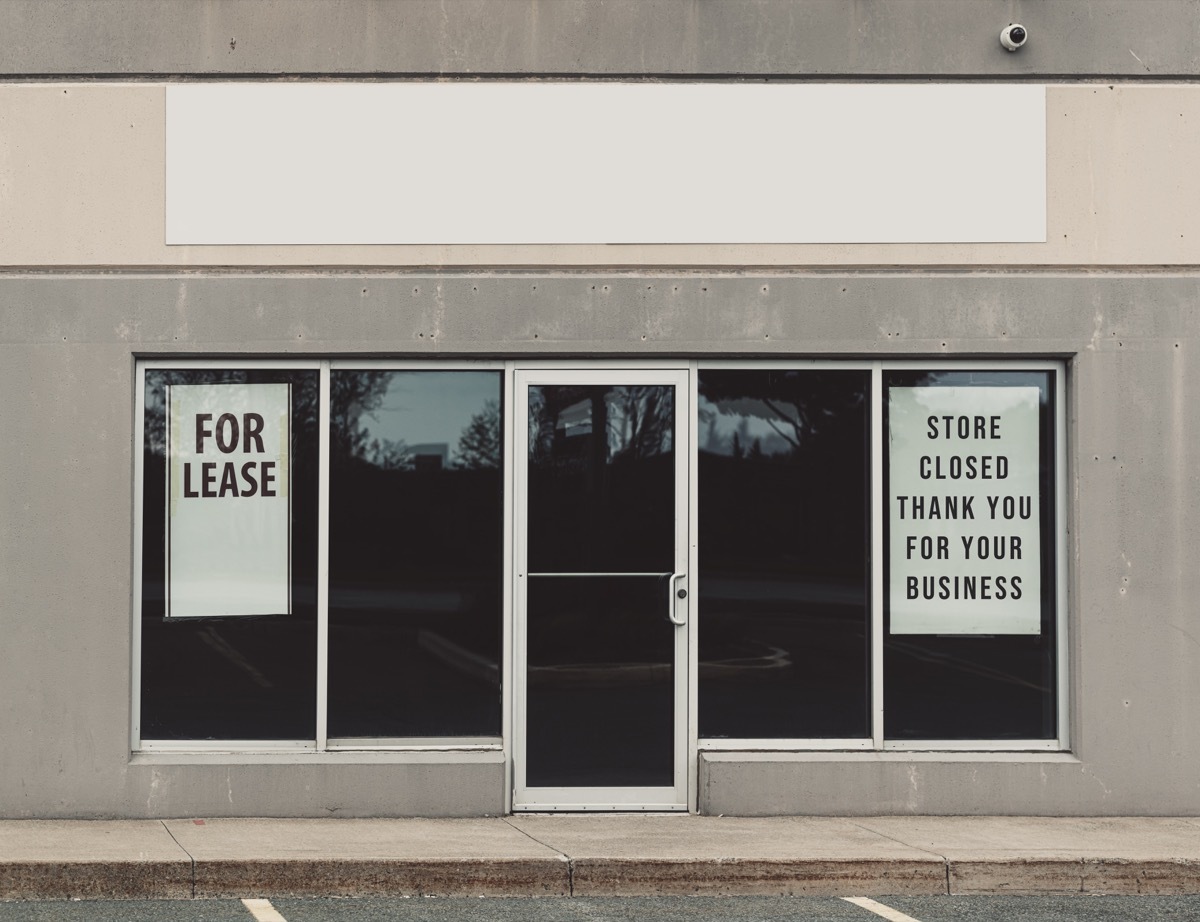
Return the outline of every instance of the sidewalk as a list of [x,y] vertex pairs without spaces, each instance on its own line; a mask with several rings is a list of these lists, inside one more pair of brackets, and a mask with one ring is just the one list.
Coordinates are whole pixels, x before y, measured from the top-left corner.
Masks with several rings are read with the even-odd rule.
[[120,821],[0,820],[0,899],[269,897],[423,895],[453,896],[788,895],[870,896],[892,894],[1043,893],[1200,893],[1200,818],[1033,818],[1007,817],[732,818],[679,815],[526,815],[475,819],[195,819]]

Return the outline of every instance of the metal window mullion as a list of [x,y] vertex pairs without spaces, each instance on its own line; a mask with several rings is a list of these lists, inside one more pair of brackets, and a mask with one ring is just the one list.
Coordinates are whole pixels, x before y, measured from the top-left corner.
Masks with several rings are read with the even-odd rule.
[[310,740],[247,740],[235,739],[213,740],[180,740],[167,739],[145,741],[142,746],[142,753],[169,753],[192,754],[207,753],[237,755],[252,755],[274,753],[312,753],[315,749],[314,742]]
[[134,422],[135,446],[134,451],[133,514],[134,520],[132,574],[133,592],[133,618],[131,642],[131,704],[130,743],[131,751],[138,751],[141,747],[141,706],[142,598],[142,562],[143,550],[144,482],[145,426],[145,363],[138,363],[135,369],[134,380],[135,391]]
[[517,809],[517,792],[524,796],[527,775],[526,768],[526,664],[527,658],[525,605],[528,578],[525,573],[527,562],[525,539],[527,525],[528,385],[525,374],[513,368],[511,372],[512,387],[511,396],[511,448],[512,467],[510,478],[513,488],[513,522],[509,536],[515,576],[512,594],[512,698],[510,743],[512,772],[512,782],[509,788],[509,812]]
[[1055,552],[1056,608],[1056,643],[1057,715],[1058,719],[1057,736],[1059,747],[1068,751],[1071,745],[1070,718],[1068,587],[1066,578],[1067,542],[1067,431],[1066,420],[1065,365],[1060,363],[1050,372],[1053,382],[1055,451],[1053,475],[1050,486],[1055,492],[1055,533],[1053,537]]
[[328,705],[329,573],[329,472],[330,450],[330,361],[321,361],[319,373],[318,429],[318,478],[317,587],[316,725],[316,748],[322,751],[328,749]]
[[1057,739],[1032,740],[942,739],[924,740],[890,740],[885,743],[884,752],[974,753],[1035,752],[1059,752]]
[[871,503],[871,591],[870,595],[871,631],[870,655],[871,661],[871,732],[873,749],[882,750],[884,745],[884,668],[883,647],[884,639],[883,606],[884,597],[883,560],[884,549],[883,530],[885,512],[883,490],[883,448],[885,441],[882,425],[883,413],[882,362],[873,362],[871,371],[870,463]]
[[281,358],[244,358],[208,359],[186,358],[172,358],[144,359],[140,363],[144,369],[161,369],[182,371],[199,369],[220,370],[318,370],[321,366],[321,360],[313,359]]
[[526,573],[528,577],[582,578],[593,577],[655,577],[659,578],[672,576],[676,571],[658,572],[567,572],[542,571]]
[[689,401],[687,422],[689,435],[688,444],[688,486],[687,569],[689,574],[690,598],[688,613],[688,648],[685,660],[688,673],[686,689],[687,701],[687,784],[686,799],[690,813],[699,813],[698,663],[699,623],[698,516],[698,407],[699,403],[698,382],[698,362],[694,360],[689,363],[688,384]]
[[515,386],[515,362],[506,362],[504,366],[501,397],[503,486],[502,567],[502,648],[501,671],[502,719],[501,734],[505,765],[504,796],[504,809],[506,814],[513,812],[514,776],[514,748],[513,735],[515,699],[514,692],[515,669],[514,658],[514,544],[515,540],[514,483],[517,460],[515,456],[515,421],[517,414]]
[[763,752],[796,753],[845,751],[850,752],[868,752],[876,749],[871,738],[748,738],[712,738],[699,740],[698,747],[700,751],[741,753],[752,752]]
[[683,802],[683,809],[688,810],[692,774],[689,753],[691,746],[689,729],[690,671],[689,666],[690,638],[694,631],[692,614],[696,583],[690,570],[690,459],[693,452],[691,394],[691,374],[684,370],[675,384],[674,435],[673,448],[675,452],[675,522],[673,564],[676,575],[685,574],[686,599],[680,601],[675,594],[675,574],[667,585],[668,603],[672,614],[677,616],[679,607],[684,608],[684,624],[676,628],[674,640],[674,662],[675,676],[673,725],[675,760],[675,800]]

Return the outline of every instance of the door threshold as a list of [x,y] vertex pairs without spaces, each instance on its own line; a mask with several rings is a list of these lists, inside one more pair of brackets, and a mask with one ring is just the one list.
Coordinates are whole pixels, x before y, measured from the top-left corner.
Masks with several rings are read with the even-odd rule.
[[527,806],[513,806],[512,815],[538,815],[545,816],[571,814],[620,815],[645,815],[649,814],[668,815],[687,815],[689,811],[687,805],[648,805],[644,806],[622,805],[572,805],[557,807],[543,805]]

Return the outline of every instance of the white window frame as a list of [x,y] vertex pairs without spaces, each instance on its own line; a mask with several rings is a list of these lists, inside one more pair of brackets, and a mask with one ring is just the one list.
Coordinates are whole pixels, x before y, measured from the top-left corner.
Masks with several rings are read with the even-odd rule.
[[[329,738],[328,733],[329,424],[330,373],[334,370],[430,371],[500,371],[502,404],[510,398],[512,364],[488,359],[443,361],[296,359],[193,359],[182,357],[138,360],[135,375],[133,595],[131,725],[130,744],[132,753],[196,753],[312,754],[320,760],[336,761],[355,753],[443,753],[446,761],[478,762],[480,755],[501,751],[511,761],[505,741],[511,737],[508,723],[510,710],[508,682],[502,682],[501,737],[367,738]],[[277,740],[166,740],[141,738],[142,573],[144,496],[145,378],[149,369],[190,370],[260,370],[317,371],[319,375],[318,444],[317,624],[316,731],[314,739]],[[511,577],[510,542],[506,540],[502,573],[503,627],[501,671],[511,656]],[[506,469],[503,476],[504,535],[511,533],[511,480]],[[506,437],[505,462],[511,448]]]
[[[1066,478],[1067,474],[1066,415],[1066,364],[1058,360],[1033,360],[1000,356],[966,360],[945,359],[768,361],[742,360],[696,361],[696,370],[868,370],[870,374],[870,511],[871,571],[870,575],[871,733],[870,738],[696,739],[698,721],[692,727],[698,751],[857,752],[867,753],[946,752],[1058,753],[1070,750],[1068,659],[1068,597],[1066,559]],[[885,589],[883,577],[885,500],[883,486],[885,438],[881,429],[884,371],[1049,371],[1053,376],[1055,446],[1053,483],[1055,511],[1054,535],[1056,607],[1055,630],[1057,737],[1052,739],[1013,740],[973,739],[888,740],[884,736],[884,608]],[[698,393],[693,393],[693,431],[698,431]],[[698,648],[692,652],[691,675],[697,676]],[[697,709],[698,689],[694,684],[690,698],[693,711]],[[702,600],[698,598],[697,624],[702,626]],[[701,575],[695,559],[691,571]],[[693,375],[693,387],[698,389],[698,374]]]
[[[505,808],[510,810],[513,787],[514,652],[513,615],[515,445],[514,386],[516,369],[551,370],[687,369],[690,389],[687,415],[689,454],[689,517],[692,524],[688,570],[693,587],[698,585],[697,492],[698,372],[704,370],[861,370],[870,372],[871,644],[871,737],[847,739],[698,739],[698,630],[688,630],[688,677],[687,712],[689,801],[695,809],[698,753],[708,751],[845,752],[875,757],[888,753],[1029,753],[1031,758],[1070,751],[1069,600],[1067,557],[1068,392],[1067,365],[1064,360],[1016,358],[1000,355],[969,359],[744,359],[510,360],[484,359],[420,360],[298,358],[139,358],[135,368],[133,586],[131,657],[131,751],[180,755],[184,753],[293,754],[334,761],[353,753],[420,757],[440,752],[446,761],[474,761],[502,751],[506,762]],[[143,458],[146,371],[152,369],[212,369],[317,370],[320,376],[318,548],[317,732],[314,740],[157,740],[141,738],[141,657]],[[328,630],[329,375],[332,370],[453,371],[489,370],[502,372],[504,546],[503,551],[502,736],[473,738],[331,739],[327,736]],[[1057,738],[1046,740],[886,740],[883,736],[883,519],[884,515],[882,407],[885,370],[1003,371],[1049,371],[1053,376],[1055,444],[1053,484],[1055,519]],[[699,627],[699,593],[690,619]]]

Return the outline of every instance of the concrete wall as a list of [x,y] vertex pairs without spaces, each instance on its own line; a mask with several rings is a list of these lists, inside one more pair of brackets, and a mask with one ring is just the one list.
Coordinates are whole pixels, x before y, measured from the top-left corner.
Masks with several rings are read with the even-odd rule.
[[[1200,814],[1200,630],[1192,602],[1200,593],[1192,549],[1200,543],[1200,513],[1191,465],[1200,448],[1195,371],[1200,348],[1200,98],[1200,4],[1191,0],[870,0],[718,4],[703,2],[527,3],[16,2],[0,12],[0,328],[0,816],[478,814],[503,810],[504,766],[499,753],[473,754],[454,764],[430,754],[246,756],[130,754],[134,366],[137,357],[334,355],[551,357],[636,356],[1062,357],[1068,361],[1070,754],[709,753],[700,760],[700,809],[715,813],[943,813]],[[876,79],[947,78],[1025,79],[1048,83],[1049,236],[1045,244],[937,246],[168,248],[162,244],[163,81],[207,75],[377,76],[444,74]],[[999,27],[1017,18],[1030,27],[1030,46],[1011,56],[997,45]]]
[[128,754],[132,508],[133,365],[135,356],[207,354],[604,355],[1069,356],[1069,556],[1073,755],[1007,756],[979,761],[895,755],[707,756],[701,775],[702,807],[711,812],[1194,813],[1200,811],[1200,727],[1193,702],[1200,700],[1199,635],[1189,600],[1200,594],[1200,577],[1189,552],[1200,539],[1200,510],[1190,464],[1200,451],[1193,366],[1200,347],[1200,279],[1169,272],[1136,275],[918,273],[743,275],[421,275],[0,278],[0,432],[1,583],[9,667],[0,671],[0,804],[5,815],[494,812],[502,807],[502,766],[440,767],[376,764],[348,768],[335,761],[231,767],[227,760],[174,757],[175,765]]
[[[0,16],[10,40],[0,49],[0,72],[29,75],[366,75],[499,74],[831,77],[1017,77],[1050,75],[1172,78],[1197,76],[1196,0],[806,0],[607,0],[602,5],[589,0],[374,0],[112,0],[9,0]],[[1017,56],[1006,53],[997,41],[1000,29],[1014,20],[1030,27],[1030,42]]]

